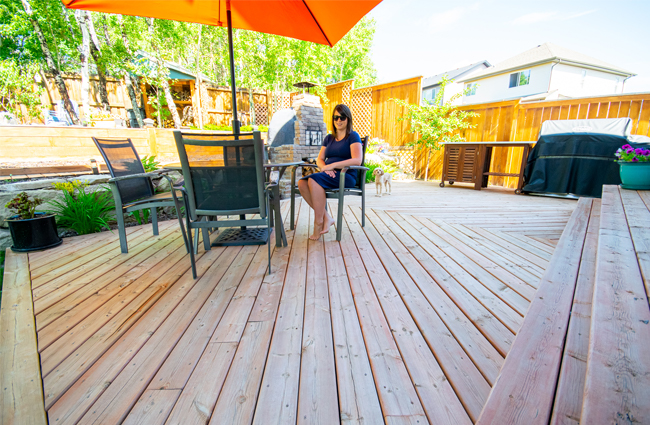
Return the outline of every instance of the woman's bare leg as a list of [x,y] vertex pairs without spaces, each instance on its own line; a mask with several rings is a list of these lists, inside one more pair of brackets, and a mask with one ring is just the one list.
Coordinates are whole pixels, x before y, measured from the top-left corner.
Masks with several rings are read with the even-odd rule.
[[311,205],[314,211],[314,231],[310,238],[312,240],[318,240],[323,229],[326,203],[326,199],[325,190],[316,182],[312,179],[309,179],[309,189],[312,201]]
[[334,219],[330,216],[329,212],[328,211],[327,204],[326,202],[325,209],[323,219],[323,227],[320,234],[324,234],[328,232],[330,227],[334,225],[335,223]]
[[309,206],[313,209],[312,198],[309,186],[309,181],[311,181],[311,179],[306,179],[308,180],[299,180],[298,183],[298,187],[302,197],[307,202]]

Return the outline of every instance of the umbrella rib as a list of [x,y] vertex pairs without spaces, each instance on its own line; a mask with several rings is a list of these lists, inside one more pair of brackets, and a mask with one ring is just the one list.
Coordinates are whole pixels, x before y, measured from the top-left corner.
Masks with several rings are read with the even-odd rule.
[[322,34],[325,38],[330,46],[330,47],[334,47],[333,46],[329,39],[323,30],[318,21],[313,14],[311,10],[308,5],[307,6],[306,0],[302,0],[305,6],[320,30]]

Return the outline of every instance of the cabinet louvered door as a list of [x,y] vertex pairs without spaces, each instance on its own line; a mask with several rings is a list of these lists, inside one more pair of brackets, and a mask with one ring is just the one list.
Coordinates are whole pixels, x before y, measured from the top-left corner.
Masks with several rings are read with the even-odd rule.
[[461,156],[462,148],[460,147],[456,147],[446,146],[447,152],[446,174],[446,178],[443,180],[447,180],[451,182],[459,181],[459,173],[458,171],[462,161],[462,154]]
[[455,182],[470,183],[474,183],[474,177],[475,173],[474,169],[478,155],[478,149],[475,147],[470,147],[450,146],[448,145],[444,148],[447,149],[445,157],[446,161],[444,165],[445,172],[444,173],[443,180],[451,183]]
[[478,159],[478,149],[475,147],[462,147],[461,150],[462,150],[461,159],[459,166],[459,177],[457,181],[465,183],[475,183],[475,166]]

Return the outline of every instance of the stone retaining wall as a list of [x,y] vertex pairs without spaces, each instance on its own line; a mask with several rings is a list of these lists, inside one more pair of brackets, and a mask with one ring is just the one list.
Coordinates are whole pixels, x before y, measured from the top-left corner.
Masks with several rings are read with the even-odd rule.
[[[14,214],[4,206],[17,195],[22,192],[26,192],[31,198],[36,197],[43,199],[44,203],[37,207],[35,211],[45,211],[53,207],[48,202],[64,199],[62,191],[55,189],[53,183],[78,180],[89,184],[89,191],[101,190],[102,186],[108,188],[108,180],[111,176],[106,174],[104,175],[89,175],[67,178],[56,178],[50,179],[30,180],[0,185],[0,249],[5,249],[11,246],[12,242],[6,221],[5,220]],[[161,177],[154,181],[158,191],[166,191],[170,190],[168,181]],[[175,182],[181,179],[181,174],[173,172],[169,174]],[[59,233],[63,230],[59,228]]]

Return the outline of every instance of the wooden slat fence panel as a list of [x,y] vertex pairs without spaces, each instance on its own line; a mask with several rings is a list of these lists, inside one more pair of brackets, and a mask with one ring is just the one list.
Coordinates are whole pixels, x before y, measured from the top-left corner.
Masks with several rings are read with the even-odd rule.
[[[331,118],[333,114],[333,110],[336,105],[342,103],[350,106],[350,95],[351,89],[354,83],[354,80],[347,80],[326,86],[328,102],[326,103],[321,101],[324,111],[324,120],[328,130],[332,128]],[[357,117],[353,110],[353,118]]]
[[[472,119],[473,124],[477,124],[477,128],[465,131],[464,136],[468,141],[484,140],[517,141],[537,140],[542,123],[550,119],[617,118],[630,117],[633,121],[632,134],[650,135],[650,93],[597,97],[519,104],[517,100],[486,104],[464,106],[459,109],[468,111],[472,110],[480,113],[480,117]],[[518,171],[522,153],[520,148],[504,148],[495,150],[490,168],[494,172],[507,172],[512,173]],[[490,184],[512,188],[517,186],[517,178],[490,177]],[[429,167],[430,174],[435,180],[441,177],[433,170],[442,169],[440,165],[431,163]],[[501,109],[500,115],[493,112],[497,108]],[[497,129],[493,133],[492,126],[497,123]],[[497,139],[491,138],[492,134],[497,134]],[[442,161],[442,155],[435,159]],[[482,138],[476,138],[479,133]]]

